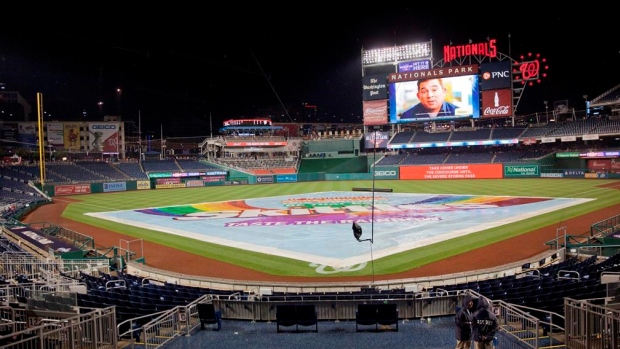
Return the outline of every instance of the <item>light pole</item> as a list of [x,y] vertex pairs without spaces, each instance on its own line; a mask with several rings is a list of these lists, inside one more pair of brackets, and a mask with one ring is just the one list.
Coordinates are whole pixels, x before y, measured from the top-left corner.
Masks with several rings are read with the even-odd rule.
[[368,239],[360,239],[362,233],[362,229],[357,223],[353,223],[352,227],[354,236],[359,242],[366,241],[370,242],[371,261],[372,275],[372,284],[374,284],[374,259],[373,254],[374,232],[374,221],[375,199],[375,168],[374,168],[376,160],[376,149],[379,142],[380,131],[374,129],[370,136],[370,140],[373,146],[373,162],[370,169],[372,171],[371,206],[371,237]]
[[122,110],[122,105],[121,100],[122,94],[122,90],[121,88],[117,88],[116,90],[116,94],[117,112],[119,116],[121,116]]
[[547,124],[549,123],[548,114],[548,102],[546,99],[544,102],[546,110],[546,120]]
[[141,165],[142,163],[142,148],[141,129],[141,112],[139,109],[138,114],[138,132],[139,138],[138,142],[139,157],[138,161]]
[[209,117],[209,124],[210,132],[210,136],[211,140],[213,138],[212,127],[212,116],[210,112]]
[[586,119],[589,115],[589,108],[588,95],[586,94],[584,94],[583,97],[585,101],[585,111]]
[[[374,240],[374,217],[375,195],[375,173],[376,151],[377,145],[379,141],[379,137],[380,131],[374,130],[371,138],[373,143],[373,162],[371,168],[372,174],[371,179],[372,177],[372,187],[371,210],[371,235]],[[372,245],[371,247],[371,256],[372,254]],[[371,239],[371,244],[373,241]],[[373,267],[374,269],[374,264]],[[373,274],[374,276],[374,271]]]

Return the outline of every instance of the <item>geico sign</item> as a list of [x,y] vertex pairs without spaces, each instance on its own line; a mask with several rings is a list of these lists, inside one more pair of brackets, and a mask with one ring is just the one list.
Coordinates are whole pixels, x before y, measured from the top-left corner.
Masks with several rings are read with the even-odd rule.
[[396,171],[392,170],[390,171],[375,171],[374,174],[376,176],[394,176],[396,175]]
[[115,125],[92,125],[92,128],[95,129],[116,129],[117,126]]

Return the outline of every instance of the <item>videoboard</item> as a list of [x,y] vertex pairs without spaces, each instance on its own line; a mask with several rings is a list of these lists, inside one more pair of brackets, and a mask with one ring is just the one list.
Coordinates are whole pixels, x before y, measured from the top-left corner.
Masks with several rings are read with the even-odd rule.
[[410,74],[414,76],[419,76],[419,80],[393,82],[389,84],[390,102],[390,110],[389,117],[390,123],[402,123],[428,121],[453,120],[467,118],[480,118],[480,108],[479,104],[480,94],[477,74],[472,74],[457,76],[446,76],[448,69],[435,69],[427,72],[430,74]]
[[[542,71],[548,69],[540,55],[523,57],[518,61],[498,52],[495,40],[490,39],[486,42],[451,46],[453,44],[443,46],[444,59],[433,64],[432,46],[430,42],[408,45],[411,52],[418,55],[404,56],[399,49],[400,55],[394,56],[385,55],[382,50],[363,52],[363,109],[365,126],[376,126],[388,124],[426,123],[438,121],[445,122],[494,118],[512,117],[516,111],[516,106],[525,86],[540,82],[540,77],[547,75]],[[386,66],[390,66],[397,71],[385,73]],[[512,85],[521,85],[514,89]]]

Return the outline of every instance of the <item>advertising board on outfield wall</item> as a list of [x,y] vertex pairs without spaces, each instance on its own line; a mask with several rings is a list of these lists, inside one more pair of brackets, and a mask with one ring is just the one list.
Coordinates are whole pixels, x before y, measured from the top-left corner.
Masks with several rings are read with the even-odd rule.
[[141,180],[136,182],[137,190],[144,190],[151,189],[151,185],[150,181]]
[[586,173],[584,170],[578,169],[566,169],[568,170],[563,170],[563,177],[568,178],[584,178]]
[[552,172],[550,173],[541,173],[540,177],[543,178],[563,178],[563,173],[556,172]]
[[103,192],[104,192],[127,191],[126,182],[114,182],[112,183],[103,183]]
[[257,176],[256,179],[256,183],[259,184],[263,184],[270,183],[268,184],[274,183],[274,179],[273,176]]
[[281,175],[276,175],[276,182],[279,183],[286,183],[297,182],[297,174],[279,174]]
[[377,167],[374,171],[373,176],[377,179],[399,179],[399,167]]
[[587,159],[587,165],[588,169],[596,171],[620,171],[620,161],[617,159]]
[[502,164],[457,164],[453,165],[439,165],[417,166],[400,166],[400,179],[406,180],[407,179],[502,179],[503,169]]
[[524,165],[504,165],[504,177],[540,177],[540,166],[536,164],[528,164]]
[[155,187],[157,189],[161,189],[180,188],[186,188],[185,183],[166,183],[162,184],[156,184]]
[[204,186],[204,182],[201,180],[189,180],[185,182],[185,186],[188,187],[200,187]]
[[54,195],[58,196],[61,195],[66,195],[85,194],[89,194],[91,193],[91,189],[89,184],[81,184],[77,185],[59,185],[54,187]]

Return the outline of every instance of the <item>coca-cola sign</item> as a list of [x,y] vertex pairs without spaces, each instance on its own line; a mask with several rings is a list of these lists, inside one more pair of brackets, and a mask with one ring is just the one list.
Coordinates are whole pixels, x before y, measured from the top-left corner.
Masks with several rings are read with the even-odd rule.
[[482,111],[481,115],[483,118],[504,117],[509,117],[513,115],[512,98],[512,93],[511,89],[500,89],[494,90],[482,91]]
[[483,110],[483,115],[486,116],[509,116],[510,114],[510,107],[508,106],[500,106],[498,107],[493,107],[495,108],[488,107]]

